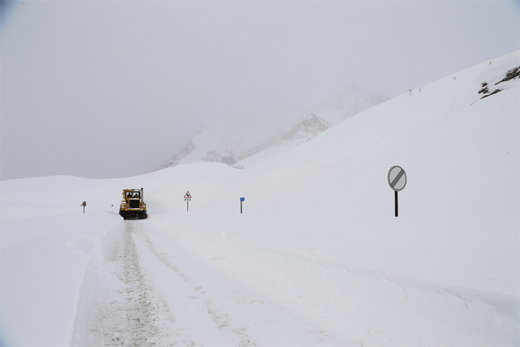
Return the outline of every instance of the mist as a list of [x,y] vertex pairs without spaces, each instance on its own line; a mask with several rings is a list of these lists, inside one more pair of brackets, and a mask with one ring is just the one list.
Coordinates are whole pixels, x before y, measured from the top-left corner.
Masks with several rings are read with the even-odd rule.
[[520,39],[518,1],[416,2],[223,2],[118,2],[114,1],[76,2],[18,2],[3,3],[1,21],[1,180],[52,175],[71,175],[90,178],[126,177],[150,172],[183,146],[207,124],[231,127],[260,120],[278,128],[286,127],[312,107],[333,96],[351,84],[357,84],[374,93],[394,97],[485,61],[518,50]]

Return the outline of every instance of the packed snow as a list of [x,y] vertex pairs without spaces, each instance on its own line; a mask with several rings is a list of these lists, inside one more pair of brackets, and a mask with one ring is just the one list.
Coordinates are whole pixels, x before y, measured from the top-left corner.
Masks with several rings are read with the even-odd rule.
[[[294,148],[240,170],[220,163],[191,163],[129,178],[98,180],[61,176],[1,181],[1,337],[7,346],[450,346],[518,346],[520,342],[520,290],[519,77],[496,84],[520,65],[520,52],[514,52],[405,93],[341,123]],[[122,220],[117,211],[123,188],[142,188],[148,208],[148,220]],[[387,181],[388,169],[399,164],[406,172],[408,183],[399,194],[399,217],[394,217],[394,194]],[[193,197],[188,210],[183,197],[187,190]],[[487,98],[480,92],[485,82],[490,86]],[[240,214],[240,197],[246,198]],[[85,214],[80,204],[87,201]]]

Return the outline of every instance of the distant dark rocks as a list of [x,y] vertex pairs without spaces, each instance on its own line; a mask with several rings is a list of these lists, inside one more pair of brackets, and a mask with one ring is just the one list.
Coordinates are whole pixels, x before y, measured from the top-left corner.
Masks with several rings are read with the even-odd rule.
[[520,77],[520,66],[519,66],[507,72],[506,76],[500,81],[494,84],[497,85],[500,83],[504,82]]
[[483,96],[481,99],[483,99],[492,95],[497,94],[497,93],[502,91],[502,89],[498,89],[489,94]]
[[[500,84],[500,83],[509,81],[520,77],[520,66],[508,71],[503,79],[496,83],[494,84],[496,85]],[[484,95],[480,98],[482,99],[498,93],[502,91],[504,89],[497,89],[492,92],[490,92],[488,83],[484,82],[486,83],[482,83],[482,88],[478,93]]]

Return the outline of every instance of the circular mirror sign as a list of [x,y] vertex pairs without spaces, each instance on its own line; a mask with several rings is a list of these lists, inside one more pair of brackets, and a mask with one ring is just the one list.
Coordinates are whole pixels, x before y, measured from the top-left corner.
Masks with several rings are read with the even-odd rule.
[[388,177],[388,182],[390,186],[394,191],[398,191],[402,190],[406,186],[407,180],[406,174],[404,170],[399,166],[394,166],[389,170]]

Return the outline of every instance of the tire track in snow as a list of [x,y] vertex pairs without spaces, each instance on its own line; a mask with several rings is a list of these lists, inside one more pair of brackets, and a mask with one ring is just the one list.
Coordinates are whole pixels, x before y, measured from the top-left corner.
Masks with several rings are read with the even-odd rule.
[[[153,286],[153,281],[142,269],[140,265],[140,259],[134,238],[135,232],[134,223],[126,221],[122,244],[110,254],[107,264],[112,263],[109,267],[121,282],[116,290],[112,287],[108,288],[105,282],[106,276],[97,277],[94,301],[90,314],[88,328],[88,334],[85,342],[86,346],[164,346],[169,345],[173,346],[179,341],[172,341],[176,324],[167,304]],[[185,345],[192,346],[196,345],[191,341],[182,341]]]
[[215,305],[201,286],[197,286],[192,279],[173,263],[171,256],[158,252],[148,234],[156,235],[158,240],[165,241],[164,237],[147,228],[143,221],[124,221],[125,229],[120,240],[111,247],[102,266],[96,266],[95,286],[91,301],[90,310],[86,312],[87,320],[86,337],[75,345],[91,346],[203,346],[192,338],[197,333],[192,331],[191,337],[185,326],[175,318],[175,304],[166,299],[154,283],[154,275],[143,267],[144,262],[156,270],[155,260],[171,271],[162,272],[161,275],[174,274],[178,280],[175,285],[182,286],[189,295],[189,300],[197,307],[204,307],[201,313],[206,314],[217,330],[230,335],[229,341],[238,341],[231,345],[244,346],[258,346],[247,334],[245,327],[237,327],[232,318]]

